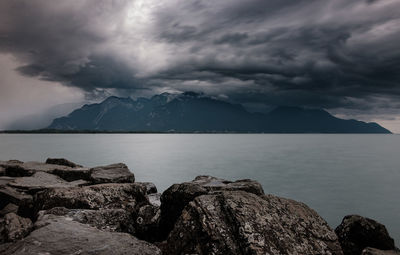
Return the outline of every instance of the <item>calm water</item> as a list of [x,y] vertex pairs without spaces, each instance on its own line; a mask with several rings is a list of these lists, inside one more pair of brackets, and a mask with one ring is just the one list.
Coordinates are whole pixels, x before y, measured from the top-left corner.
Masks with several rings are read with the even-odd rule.
[[376,219],[386,225],[393,238],[400,244],[400,205],[399,201],[400,187],[400,135],[301,135],[251,134],[247,135],[231,134],[97,134],[0,134],[0,159],[5,160],[12,159],[44,161],[48,157],[64,157],[83,165],[92,166],[121,162],[126,163],[135,174],[138,181],[153,181],[162,192],[172,184],[191,180],[197,175],[212,175],[232,180],[244,178],[256,179],[263,185],[265,192],[295,199],[306,203],[327,220],[332,227],[336,227],[346,214],[358,214]]

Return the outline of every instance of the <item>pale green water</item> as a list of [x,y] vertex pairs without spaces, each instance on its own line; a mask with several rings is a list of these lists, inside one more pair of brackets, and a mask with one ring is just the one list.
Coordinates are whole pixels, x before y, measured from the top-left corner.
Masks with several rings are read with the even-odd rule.
[[400,205],[399,201],[400,187],[400,135],[377,135],[271,134],[116,134],[0,134],[0,160],[17,159],[25,161],[33,160],[43,161],[48,157],[64,157],[83,165],[92,166],[121,162],[126,163],[135,174],[138,181],[153,181],[161,192],[172,184],[190,180],[197,175],[207,174],[232,180],[244,178],[256,179],[263,185],[265,192],[298,200],[306,203],[326,219],[334,229],[346,214],[358,214],[376,219],[386,225],[396,244],[400,244]]

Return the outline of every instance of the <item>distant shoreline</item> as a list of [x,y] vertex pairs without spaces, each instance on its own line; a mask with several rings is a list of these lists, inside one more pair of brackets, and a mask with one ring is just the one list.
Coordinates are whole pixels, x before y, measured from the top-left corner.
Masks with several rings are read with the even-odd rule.
[[345,132],[341,133],[329,132],[321,133],[315,132],[242,132],[228,131],[224,132],[216,131],[187,132],[181,131],[183,132],[175,131],[115,131],[97,130],[99,131],[93,130],[56,130],[43,129],[39,130],[4,130],[0,131],[0,134],[364,134],[368,135],[369,134],[381,134],[388,135],[396,133],[369,133]]

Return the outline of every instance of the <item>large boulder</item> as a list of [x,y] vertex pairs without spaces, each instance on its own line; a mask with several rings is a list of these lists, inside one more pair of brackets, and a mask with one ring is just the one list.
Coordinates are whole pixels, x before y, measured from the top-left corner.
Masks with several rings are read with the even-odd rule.
[[314,211],[303,204],[295,201],[269,195],[261,197],[251,193],[240,191],[224,191],[219,193],[199,196],[189,203],[180,216],[168,238],[164,248],[166,254],[291,254],[343,254],[335,234],[324,220]]
[[39,217],[45,217],[45,215],[50,215],[63,216],[71,220],[81,223],[89,225],[96,228],[100,230],[114,232],[124,232],[132,234],[135,234],[135,230],[133,216],[129,211],[122,209],[102,209],[98,210],[80,209],[68,209],[64,207],[56,207],[51,209],[39,212]]
[[389,235],[387,230],[385,226],[379,223],[374,220],[357,215],[349,215],[344,217],[341,223],[335,230],[342,248],[345,255],[357,255],[362,253],[363,249],[367,247],[376,248],[382,250],[391,250],[395,249],[394,241]]
[[68,182],[61,178],[55,175],[44,172],[37,172],[32,175],[33,176],[16,178],[12,181],[8,183],[9,186],[20,189],[26,191],[31,194],[35,193],[41,190],[52,188],[57,188],[70,187],[79,186],[80,182],[74,181],[76,182]]
[[365,248],[362,252],[362,255],[400,255],[400,251],[398,250],[381,250],[373,248],[367,247],[369,248]]
[[251,180],[239,180],[233,182],[209,176],[198,176],[192,181],[179,184],[175,184],[168,188],[161,196],[161,220],[160,222],[161,226],[162,238],[165,238],[172,229],[176,221],[184,208],[189,202],[193,201],[196,197],[214,192],[240,190],[252,193],[258,195],[263,195],[264,193],[262,186],[258,182]]
[[93,168],[89,171],[91,171],[90,178],[92,182],[96,184],[105,183],[133,183],[135,180],[134,174],[130,172],[130,171],[126,165],[122,163],[117,163],[119,164],[113,164],[105,166],[101,166]]
[[62,216],[46,215],[46,217],[41,218],[36,222],[34,231],[24,239],[4,247],[0,247],[3,255],[26,255],[49,254],[74,254],[87,255],[91,254],[104,255],[112,254],[153,255],[161,254],[161,251],[155,246],[149,243],[140,240],[126,233],[122,233],[102,231],[88,225],[74,221]]
[[19,216],[14,213],[10,213],[6,215],[5,215],[4,219],[0,219],[0,243],[5,242],[11,242],[22,239],[23,238],[28,234],[29,234],[32,229],[33,225],[31,220],[27,218],[23,218]]
[[62,165],[74,168],[77,167],[82,167],[82,166],[68,160],[64,158],[47,158],[46,162],[44,163],[49,164]]
[[101,184],[81,187],[61,188],[56,188],[37,193],[35,196],[36,211],[50,209],[54,207],[65,207],[71,209],[92,209],[96,210],[101,209],[119,209],[136,210],[141,206],[149,203],[143,186],[134,183],[122,184],[111,183],[109,184]]

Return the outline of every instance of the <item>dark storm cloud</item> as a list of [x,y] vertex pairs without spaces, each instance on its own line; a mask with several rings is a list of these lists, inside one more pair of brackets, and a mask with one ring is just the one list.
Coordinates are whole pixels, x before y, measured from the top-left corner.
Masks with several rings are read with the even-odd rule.
[[268,109],[275,105],[299,105],[332,109],[349,109],[377,114],[384,109],[391,113],[400,108],[396,101],[400,95],[400,12],[400,2],[391,0],[363,1],[333,0],[329,1],[236,0],[218,1],[189,1],[183,0],[153,1],[28,1],[17,0],[0,2],[0,50],[14,54],[25,64],[18,68],[21,74],[51,81],[58,81],[68,86],[78,87],[93,95],[99,94],[101,90],[133,95],[153,92],[194,90],[203,92],[247,105],[255,110]]

